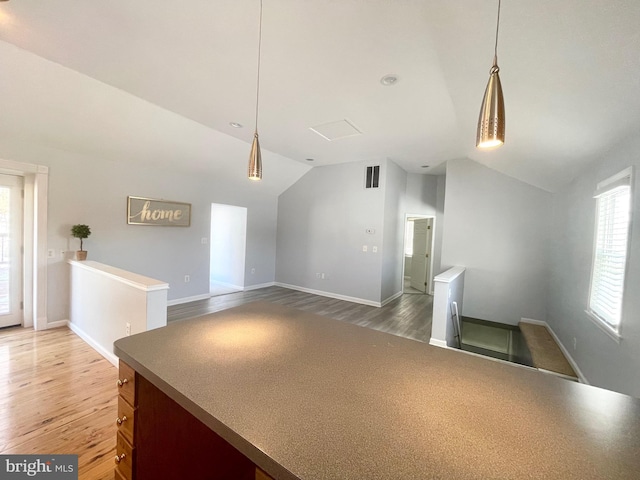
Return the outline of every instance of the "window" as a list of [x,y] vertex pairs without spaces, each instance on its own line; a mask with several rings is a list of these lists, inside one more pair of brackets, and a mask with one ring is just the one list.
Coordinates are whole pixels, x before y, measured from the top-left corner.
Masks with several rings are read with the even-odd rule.
[[407,220],[405,227],[405,256],[413,256],[413,247],[414,225],[415,225],[413,220]]
[[630,168],[599,184],[595,195],[596,201],[596,216],[594,252],[589,299],[588,313],[604,324],[618,336],[622,312],[622,302],[623,298],[631,204],[631,170]]

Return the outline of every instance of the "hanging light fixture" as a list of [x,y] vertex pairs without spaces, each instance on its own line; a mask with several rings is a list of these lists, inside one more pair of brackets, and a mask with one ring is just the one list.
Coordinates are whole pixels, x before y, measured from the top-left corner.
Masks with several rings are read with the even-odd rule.
[[501,146],[504,142],[505,136],[505,121],[504,102],[502,88],[499,76],[499,68],[497,64],[497,50],[501,0],[498,0],[498,11],[493,65],[490,71],[490,77],[485,92],[480,112],[477,130],[477,134],[476,147],[482,149]]
[[254,137],[250,153],[248,172],[248,179],[260,181],[262,178],[262,166],[261,153],[258,135],[258,122],[260,75],[261,46],[262,28],[262,0],[260,0],[260,10],[259,33],[258,52],[257,73],[256,96],[255,126]]

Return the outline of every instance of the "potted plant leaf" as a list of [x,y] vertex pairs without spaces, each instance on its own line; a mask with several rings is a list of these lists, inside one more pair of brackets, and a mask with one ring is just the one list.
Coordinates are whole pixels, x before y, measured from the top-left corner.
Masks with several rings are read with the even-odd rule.
[[87,252],[83,250],[83,240],[90,236],[91,232],[90,227],[86,225],[82,224],[72,225],[71,232],[72,236],[80,239],[80,250],[76,252],[76,259],[80,261],[86,260],[87,256]]

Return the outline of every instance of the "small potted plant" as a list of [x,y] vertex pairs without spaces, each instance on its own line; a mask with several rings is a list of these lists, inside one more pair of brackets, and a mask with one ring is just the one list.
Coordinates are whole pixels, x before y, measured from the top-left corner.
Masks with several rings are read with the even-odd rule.
[[90,227],[86,225],[82,224],[72,225],[71,232],[72,236],[80,239],[80,250],[76,252],[76,259],[80,261],[86,260],[87,256],[87,252],[83,250],[83,239],[86,239],[91,233]]

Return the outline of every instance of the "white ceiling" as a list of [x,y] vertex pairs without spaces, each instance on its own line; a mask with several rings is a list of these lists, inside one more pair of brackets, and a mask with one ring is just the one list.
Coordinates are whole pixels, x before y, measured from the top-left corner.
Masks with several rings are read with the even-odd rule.
[[[619,141],[640,128],[640,2],[636,0],[503,0],[498,55],[506,106],[507,128],[505,147],[487,153],[475,149],[475,125],[492,61],[497,0],[264,0],[259,133],[262,147],[281,169],[292,168],[291,178],[301,175],[307,167],[353,161],[391,159],[409,172],[437,173],[436,166],[449,159],[467,157],[536,186],[555,191]],[[0,93],[21,98],[22,117],[28,117],[31,98],[46,91],[37,109],[52,110],[37,122],[43,136],[64,135],[66,143],[83,145],[81,132],[97,143],[136,149],[136,143],[157,141],[117,126],[158,117],[158,121],[172,112],[189,122],[189,142],[171,145],[177,158],[185,144],[194,142],[195,123],[217,132],[200,132],[214,150],[218,141],[232,145],[225,155],[213,155],[212,160],[246,166],[254,119],[259,0],[191,0],[184,2],[164,0],[13,0],[0,6],[0,39],[91,78],[86,79],[50,63],[38,67],[44,77],[30,79],[26,64],[38,63],[3,45]],[[364,134],[328,141],[311,131],[310,127],[346,119]],[[81,130],[76,136],[48,123],[69,115],[92,124],[92,112],[100,112],[101,133]],[[147,101],[132,99],[111,110],[107,85]],[[379,79],[390,72],[400,78],[395,86],[382,86]],[[207,163],[205,148],[193,155],[201,166]],[[47,105],[51,92],[59,92],[60,97]],[[242,123],[243,129],[230,128],[229,121]],[[73,93],[77,83],[88,91]],[[271,175],[265,160],[265,178]]]

